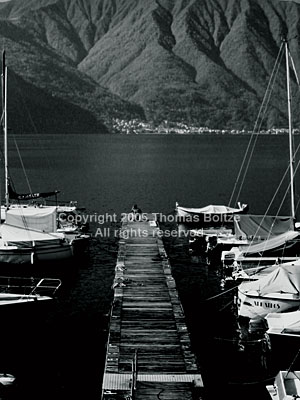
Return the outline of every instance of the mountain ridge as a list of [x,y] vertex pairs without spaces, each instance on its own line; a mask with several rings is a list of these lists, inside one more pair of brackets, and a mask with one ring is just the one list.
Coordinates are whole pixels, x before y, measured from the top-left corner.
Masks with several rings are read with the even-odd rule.
[[[22,62],[15,52],[11,57],[13,69],[25,80],[34,79],[34,74],[38,74],[37,86],[56,95],[60,98],[92,113],[99,122],[109,126],[112,118],[136,118],[157,124],[165,120],[192,123],[213,128],[252,129],[254,125],[281,42],[282,35],[286,33],[290,39],[290,50],[294,57],[296,67],[300,67],[299,40],[299,29],[300,5],[291,1],[267,0],[263,2],[256,0],[144,0],[31,0],[24,5],[20,0],[13,0],[0,8],[0,16],[10,26],[15,46],[20,28],[27,40],[17,46],[22,55]],[[278,84],[271,100],[266,127],[286,125],[286,112],[284,62],[278,74]],[[300,98],[293,78],[295,109],[299,106]],[[300,119],[295,113],[295,123],[299,124]],[[59,75],[61,84],[54,84]],[[6,34],[0,28],[0,37]],[[33,73],[29,72],[29,66],[33,66]],[[21,50],[27,46],[28,53]]]

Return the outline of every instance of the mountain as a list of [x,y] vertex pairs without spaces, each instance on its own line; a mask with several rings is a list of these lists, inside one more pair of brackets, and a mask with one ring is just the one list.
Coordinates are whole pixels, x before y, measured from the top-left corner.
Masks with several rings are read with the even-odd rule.
[[[78,107],[87,115],[91,124],[110,127],[113,118],[146,120],[158,123],[165,120],[178,121],[214,128],[241,129],[253,129],[284,34],[290,39],[290,50],[295,62],[296,70],[300,68],[299,37],[300,4],[292,1],[268,0],[70,0],[12,0],[0,6],[0,37],[7,48],[10,66],[16,74],[26,82],[35,86],[53,99],[61,100],[65,105]],[[265,123],[269,127],[286,125],[285,65],[284,60],[278,73],[276,87],[270,101]],[[292,73],[294,106],[298,110],[300,100],[295,78]],[[298,113],[294,113],[295,125],[299,123]],[[66,109],[64,113],[65,118],[74,112]]]
[[79,132],[106,133],[111,131],[111,118],[144,118],[142,107],[127,102],[100,85],[85,74],[79,71],[74,63],[70,63],[68,59],[55,51],[40,38],[33,35],[20,25],[4,19],[0,25],[0,39],[6,50],[8,70],[8,81],[9,127],[17,131],[30,132],[37,129],[41,132],[54,133]]

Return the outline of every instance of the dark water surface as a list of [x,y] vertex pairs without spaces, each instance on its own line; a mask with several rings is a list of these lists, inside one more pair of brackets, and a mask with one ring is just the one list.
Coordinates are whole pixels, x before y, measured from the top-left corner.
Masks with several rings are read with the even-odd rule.
[[[34,309],[28,307],[8,313],[3,311],[1,326],[2,346],[1,369],[17,375],[18,385],[14,398],[49,399],[67,399],[75,397],[94,400],[100,398],[107,332],[108,315],[113,294],[111,289],[118,246],[118,241],[114,234],[118,230],[121,212],[128,212],[135,202],[146,212],[155,212],[169,215],[173,213],[176,201],[185,206],[204,206],[208,204],[228,204],[250,137],[220,136],[107,136],[86,135],[43,136],[16,137],[18,146],[32,191],[60,190],[59,200],[77,200],[91,216],[108,216],[104,223],[91,222],[91,231],[93,235],[89,251],[74,265],[62,266],[60,272],[54,273],[62,277],[63,287],[56,303]],[[194,350],[198,357],[207,388],[207,398],[212,399],[228,394],[228,398],[267,399],[263,382],[259,385],[253,383],[264,379],[271,374],[261,368],[259,357],[254,348],[247,353],[237,351],[235,318],[231,308],[232,292],[213,300],[206,300],[221,292],[219,268],[207,266],[190,257],[186,238],[167,238],[165,242],[185,312]],[[265,136],[259,138],[238,200],[249,204],[251,213],[265,213],[288,164],[288,137]],[[9,148],[9,170],[17,192],[29,191],[12,137]],[[286,188],[285,184],[268,213],[276,213]],[[289,214],[289,202],[285,201],[280,214]],[[173,223],[165,223],[162,227],[169,228]],[[110,228],[109,235],[105,235],[104,228]],[[108,217],[115,214],[117,218]]]

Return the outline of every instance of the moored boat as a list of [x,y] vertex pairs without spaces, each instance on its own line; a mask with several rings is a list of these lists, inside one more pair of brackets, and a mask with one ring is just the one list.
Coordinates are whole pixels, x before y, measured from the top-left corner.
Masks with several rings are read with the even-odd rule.
[[270,238],[264,238],[255,240],[246,245],[234,246],[229,250],[221,251],[221,259],[224,270],[231,270],[231,275],[235,280],[243,274],[249,275],[256,268],[265,268],[272,265],[297,260],[300,256],[300,232],[292,230],[287,230],[282,233],[278,232],[278,235],[270,235]]
[[[289,172],[290,181],[284,197],[281,201],[281,206],[287,194],[290,193],[290,209],[291,215],[288,217],[280,217],[269,221],[269,227],[264,225],[267,217],[268,219],[267,211],[258,227],[256,222],[249,220],[252,224],[254,228],[253,237],[247,237],[251,242],[245,246],[233,246],[231,250],[223,252],[221,257],[225,268],[232,266],[232,270],[236,268],[239,270],[253,266],[270,265],[276,262],[276,257],[279,262],[286,261],[297,260],[300,256],[300,250],[299,229],[295,229],[300,224],[296,224],[295,190],[294,183],[295,170],[294,166],[295,160],[295,154],[293,142],[292,116],[291,99],[290,74],[290,69],[293,68],[297,81],[298,79],[294,62],[290,53],[287,39],[283,38],[274,69],[269,84],[274,79],[273,74],[278,67],[284,51],[285,55],[286,67],[288,123],[289,164],[284,176]],[[243,227],[236,226],[240,232],[244,231]],[[243,221],[243,216],[240,217],[239,226]],[[274,200],[278,191],[278,187],[272,200]],[[257,240],[264,234],[263,240]],[[274,86],[274,82],[267,87]],[[279,222],[278,227],[274,224]],[[282,179],[279,187],[284,180]],[[269,99],[270,95],[265,97]]]
[[81,236],[82,234],[78,226],[70,232],[70,227],[65,225],[59,226],[60,232],[58,230],[58,224],[62,220],[58,217],[63,213],[75,213],[75,208],[57,207],[22,204],[16,205],[10,205],[10,198],[20,201],[31,200],[42,198],[52,195],[57,195],[58,191],[43,193],[35,193],[17,194],[10,185],[10,180],[8,174],[7,139],[8,124],[7,119],[7,69],[5,57],[5,52],[3,52],[3,59],[2,66],[3,70],[2,77],[3,96],[2,100],[3,108],[2,123],[4,135],[4,164],[5,186],[5,206],[1,206],[1,219],[3,222],[0,227],[0,263],[11,264],[32,264],[38,262],[67,260],[73,258],[73,241],[74,247],[79,248],[78,244],[87,241],[87,235]]
[[246,317],[250,319],[264,318],[269,312],[280,312],[291,311],[299,308],[300,304],[300,260],[293,262],[285,263],[280,265],[270,273],[259,279],[249,282],[242,282],[238,287],[237,301],[238,309],[238,315],[242,317]]
[[239,203],[237,208],[230,207],[222,205],[210,205],[200,208],[191,208],[180,206],[177,202],[175,207],[177,222],[188,225],[192,224],[197,225],[201,227],[220,227],[230,225],[230,227],[233,223],[233,215],[237,214],[246,213],[248,210],[248,205]]
[[266,387],[270,395],[273,400],[294,400],[300,397],[300,371],[288,370],[280,370],[276,376],[275,380],[273,385],[267,385]]
[[78,253],[87,248],[90,240],[89,225],[83,215],[83,208],[79,208],[73,201],[69,205],[57,205],[57,233],[62,233],[67,241],[72,245],[74,251]]
[[49,210],[53,210],[53,206],[47,204],[46,197],[55,195],[56,199],[55,201],[56,213],[56,224],[55,231],[64,234],[65,238],[70,242],[75,239],[79,242],[79,239],[85,240],[90,237],[88,234],[89,224],[86,222],[87,218],[83,215],[84,208],[78,207],[77,202],[71,201],[67,203],[61,204],[58,202],[57,197],[58,191],[43,193],[39,192],[35,193],[22,193],[24,194],[16,193],[11,187],[9,183],[8,188],[7,202],[8,206],[1,206],[1,222],[4,223],[6,219],[7,210],[13,211],[17,213],[24,213],[28,209],[34,210],[38,209]]
[[62,283],[60,279],[54,278],[32,278],[0,276],[0,306],[15,306],[30,303],[32,302],[49,301],[53,300],[55,295]]
[[52,261],[59,261],[71,259],[73,256],[73,251],[72,244],[67,241],[62,233],[56,233],[56,207],[47,207],[46,209],[34,208],[23,208],[8,210],[6,213],[6,221],[0,227],[0,263],[11,264],[33,264],[37,262]]
[[231,230],[221,229],[213,231],[202,229],[190,231],[190,245],[196,250],[202,246],[203,238],[208,243],[213,243],[214,251],[220,255],[219,262],[222,262],[227,268],[230,264],[237,263],[241,264],[241,259],[247,256],[256,257],[260,257],[263,255],[270,257],[274,256],[274,261],[279,255],[282,257],[292,253],[288,250],[293,246],[293,254],[295,254],[295,248],[298,242],[298,251],[300,256],[300,243],[297,239],[300,235],[300,231],[295,231],[293,218],[289,216],[282,216],[260,215],[244,214],[246,215],[235,215],[233,218],[233,225]]

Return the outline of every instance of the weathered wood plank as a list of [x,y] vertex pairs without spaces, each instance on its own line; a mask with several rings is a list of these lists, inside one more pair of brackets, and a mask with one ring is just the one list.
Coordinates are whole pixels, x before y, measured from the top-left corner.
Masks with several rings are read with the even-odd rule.
[[[138,370],[135,399],[157,399],[157,394],[161,391],[164,399],[180,399],[191,398],[192,381],[203,382],[198,370],[196,359],[191,350],[191,345],[184,318],[184,313],[178,295],[176,286],[162,241],[157,236],[157,226],[152,215],[148,214],[148,222],[124,221],[120,233],[119,251],[114,282],[114,300],[112,308],[105,370],[102,388],[102,400],[110,397],[110,388],[114,388],[120,396],[130,395],[133,359],[137,353],[136,364]],[[168,375],[173,381],[165,381]],[[175,380],[176,376],[181,377],[181,381]],[[146,375],[148,380],[144,382]]]

